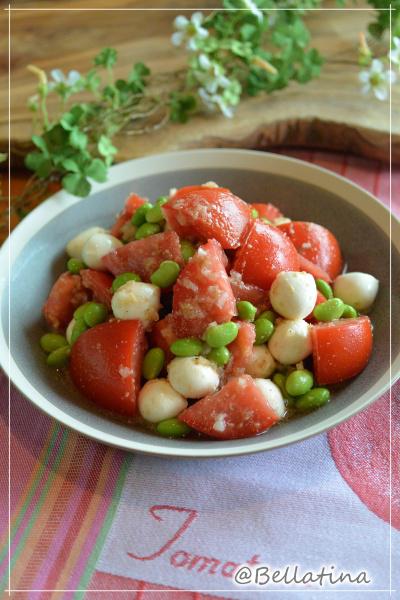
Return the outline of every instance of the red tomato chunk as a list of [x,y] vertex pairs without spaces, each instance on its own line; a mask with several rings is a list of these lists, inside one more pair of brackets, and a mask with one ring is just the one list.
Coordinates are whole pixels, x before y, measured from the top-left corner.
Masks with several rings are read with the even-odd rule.
[[251,218],[251,207],[226,188],[210,188],[202,186],[190,186],[180,189],[163,207],[163,212],[170,227],[184,238],[203,241],[213,238],[219,242],[224,249],[233,249],[238,248]]
[[179,419],[194,429],[208,436],[221,439],[236,439],[254,436],[268,429],[280,419],[272,409],[252,378],[248,375],[230,379],[221,390],[200,400],[185,410],[179,415]]
[[254,324],[247,322],[238,322],[239,330],[236,338],[228,347],[231,353],[231,359],[226,369],[226,374],[237,376],[244,374],[246,369],[249,364],[252,354],[253,347],[256,337]]
[[373,337],[370,319],[366,315],[353,319],[346,319],[315,325],[312,330],[314,373],[317,383],[321,385],[338,383],[358,375],[366,366],[369,360],[372,350]]
[[255,285],[246,283],[242,280],[242,276],[238,273],[234,271],[231,271],[229,280],[231,285],[232,291],[237,301],[246,301],[250,302],[256,306],[268,304],[268,296],[264,290]]
[[334,235],[326,228],[318,224],[308,222],[295,221],[279,225],[279,229],[285,233],[291,240],[300,254],[304,257],[324,270],[333,281],[342,271],[343,262],[340,247],[338,242]]
[[84,287],[92,291],[94,300],[103,304],[110,308],[111,308],[112,291],[111,288],[113,281],[113,277],[106,273],[92,269],[83,269],[80,273]]
[[163,261],[168,260],[174,261],[181,265],[184,263],[181,252],[179,239],[176,233],[172,231],[152,235],[143,239],[131,242],[114,250],[102,258],[102,261],[105,267],[115,276],[127,272],[132,272],[137,274],[145,281],[150,281],[150,277]]
[[68,272],[62,273],[54,284],[46,301],[43,307],[43,313],[47,323],[52,329],[57,330],[65,329],[73,317],[74,310],[79,306],[88,300],[88,293],[83,286],[80,275],[75,275]]
[[146,202],[145,200],[136,194],[133,193],[126,199],[124,208],[118,216],[116,221],[112,227],[110,231],[111,235],[119,238],[122,234],[122,227],[130,220],[134,213],[140,206]]
[[278,218],[282,218],[284,215],[276,206],[271,203],[253,203],[251,206],[256,209],[260,218],[263,217],[271,221]]
[[255,285],[265,290],[269,290],[277,274],[282,271],[299,271],[299,261],[297,252],[289,238],[277,228],[267,224],[259,220],[255,220],[241,248],[237,251],[235,260],[233,266],[233,270],[239,272],[246,283]]
[[72,380],[82,393],[100,407],[131,417],[135,415],[137,397],[140,387],[143,355],[146,348],[144,329],[142,323],[136,320],[126,320],[104,323],[96,326],[81,334],[72,347],[70,358],[70,372]]
[[178,338],[174,330],[173,317],[172,312],[164,318],[154,323],[151,333],[151,338],[152,346],[161,348],[165,353],[167,360],[170,360],[173,356],[169,349],[173,342],[175,342]]
[[317,279],[321,279],[329,283],[332,283],[332,278],[322,269],[319,266],[307,259],[299,253],[299,260],[300,270],[310,273],[313,277]]
[[198,249],[196,253],[181,272],[173,289],[173,314],[175,331],[181,337],[202,335],[209,324],[213,322],[220,323],[230,321],[236,312],[236,305],[235,300],[224,265],[224,254],[218,242],[214,240],[210,240]]

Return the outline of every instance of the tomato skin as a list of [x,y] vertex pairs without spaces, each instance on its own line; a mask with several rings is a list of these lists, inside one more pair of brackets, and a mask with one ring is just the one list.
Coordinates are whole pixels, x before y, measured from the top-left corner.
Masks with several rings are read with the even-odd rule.
[[137,208],[138,208],[147,201],[133,192],[126,200],[124,208],[118,216],[116,221],[110,230],[110,234],[118,238],[121,236],[121,230],[124,225],[130,220]]
[[83,269],[80,273],[84,287],[92,291],[94,300],[103,304],[110,308],[111,308],[112,291],[111,287],[113,282],[113,277],[106,273],[92,269]]
[[264,290],[260,288],[255,285],[246,283],[242,281],[240,274],[235,272],[231,270],[229,278],[232,290],[236,300],[241,301],[239,300],[251,302],[255,306],[265,305],[269,303],[268,296]]
[[224,254],[219,243],[213,239],[200,247],[181,272],[173,288],[173,306],[174,328],[179,337],[194,336],[201,336],[211,322],[222,323],[230,320],[236,313],[236,303],[224,265]]
[[300,270],[310,273],[316,279],[322,279],[328,283],[332,283],[332,279],[327,272],[322,269],[316,264],[312,262],[299,253],[299,260]]
[[89,296],[87,290],[83,287],[80,275],[64,272],[59,277],[54,284],[43,307],[43,314],[48,325],[53,329],[59,331],[65,329],[72,318],[75,309],[88,300]]
[[236,339],[227,347],[231,353],[231,358],[225,370],[225,374],[228,376],[239,376],[244,374],[247,367],[252,356],[252,351],[256,336],[255,331],[255,326],[249,322],[238,322],[239,330]]
[[[237,439],[251,437],[266,430],[278,421],[278,417],[269,406],[263,395],[249,375],[243,375],[239,377],[233,377],[217,392],[201,399],[183,411],[178,418],[194,429],[210,437],[221,439]],[[221,427],[213,428],[223,416],[224,418],[224,430],[220,432]]]
[[299,265],[298,253],[289,238],[277,228],[267,224],[259,220],[255,220],[241,248],[237,251],[233,266],[233,270],[238,272],[242,275],[243,281],[257,286],[265,290],[269,290],[276,276],[282,271],[299,271]]
[[120,414],[132,417],[136,412],[136,403],[141,381],[141,367],[146,346],[144,329],[142,323],[136,320],[128,320],[120,321],[116,320],[100,324],[82,333],[72,347],[70,358],[70,375],[77,388],[89,399],[99,406]]
[[151,274],[157,269],[164,260],[171,260],[176,262],[180,265],[184,264],[180,246],[180,242],[176,233],[172,231],[155,234],[141,240],[133,241],[114,250],[102,258],[103,265],[115,276],[127,272],[132,272],[138,274],[144,281],[149,282]]
[[353,319],[343,319],[327,323],[322,323],[313,326],[312,331],[314,371],[316,381],[320,385],[332,384],[341,382],[356,376],[364,369],[368,362],[372,351],[373,339],[372,328],[370,320],[366,315]]
[[224,249],[234,249],[239,247],[241,240],[247,229],[251,216],[251,207],[226,188],[210,188],[202,186],[188,186],[177,191],[175,195],[163,206],[162,210],[171,229],[177,232],[179,236],[187,239],[205,241],[212,238],[217,240]]
[[298,251],[305,258],[319,266],[333,280],[341,273],[343,265],[343,260],[339,244],[335,236],[326,228],[318,224],[308,222],[296,221],[278,226],[291,240]]
[[170,347],[175,340],[179,339],[174,329],[174,321],[172,313],[169,313],[166,317],[154,323],[150,335],[152,347],[158,347],[165,351],[167,361],[172,360],[173,355],[170,351]]
[[250,206],[258,211],[259,217],[263,217],[271,221],[275,219],[280,218],[284,216],[282,212],[274,205],[271,203],[254,203]]

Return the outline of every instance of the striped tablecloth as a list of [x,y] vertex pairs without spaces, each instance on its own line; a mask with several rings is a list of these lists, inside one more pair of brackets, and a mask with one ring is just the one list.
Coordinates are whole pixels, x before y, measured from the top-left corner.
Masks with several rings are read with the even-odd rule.
[[[211,596],[192,591],[188,592],[167,591],[176,588],[204,589],[195,577],[193,585],[182,584],[183,579],[164,579],[157,566],[143,565],[143,575],[138,567],[128,576],[118,562],[119,544],[123,545],[124,530],[119,538],[117,533],[123,515],[121,502],[134,504],[139,491],[151,495],[151,477],[145,480],[146,490],[135,488],[135,477],[128,476],[135,456],[105,446],[85,438],[65,428],[41,413],[15,390],[11,388],[11,478],[10,501],[11,527],[11,588],[13,597],[34,599],[49,598],[108,598],[114,589],[112,597],[138,599],[144,598],[161,599],[197,600]],[[340,477],[345,481],[358,503],[377,520],[388,521],[388,432],[381,429],[388,406],[387,395],[362,413],[326,434],[302,443],[299,453],[307,454],[312,444],[322,444],[332,456]],[[320,152],[290,151],[289,154],[323,166],[349,178],[377,196],[388,205],[389,199],[389,170],[378,162]],[[8,589],[8,552],[9,518],[7,502],[8,476],[8,383],[2,374],[0,384],[1,407],[0,436],[1,441],[0,470],[2,497],[0,508],[1,553],[0,558],[0,590]],[[280,458],[285,461],[287,448],[258,456],[254,463],[260,468]],[[393,211],[400,213],[400,169],[393,172]],[[156,478],[161,459],[143,461],[143,470],[152,469]],[[392,514],[394,527],[400,528],[400,509],[396,499]],[[394,433],[398,434],[400,418],[396,410],[393,414]],[[308,477],[314,477],[312,462],[304,465]],[[229,463],[233,469],[245,459],[238,457]],[[218,582],[219,596],[231,597]],[[360,450],[367,444],[371,451],[368,455]],[[197,469],[195,461],[187,470]],[[179,509],[163,504],[164,509]],[[280,593],[279,598],[293,597]],[[280,551],[286,542],[282,539]],[[153,479],[156,490],[158,481]],[[335,520],[335,513],[328,518]]]

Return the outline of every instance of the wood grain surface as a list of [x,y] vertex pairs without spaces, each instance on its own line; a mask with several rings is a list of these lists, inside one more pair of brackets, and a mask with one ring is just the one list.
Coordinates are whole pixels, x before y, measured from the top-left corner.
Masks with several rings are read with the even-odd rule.
[[[119,135],[116,144],[119,148],[118,161],[172,149],[219,146],[263,148],[279,145],[334,149],[385,160],[389,157],[389,104],[361,95],[356,61],[358,32],[364,30],[373,17],[373,12],[348,10],[309,12],[307,22],[312,34],[313,43],[327,59],[320,78],[305,85],[293,83],[285,90],[243,101],[233,120],[219,116],[198,116],[186,125],[169,124],[160,131],[140,136]],[[173,18],[185,8],[192,9],[219,7],[219,0],[177,0],[173,1],[157,0],[148,1],[74,0],[34,2],[30,1],[12,3],[13,8],[24,9],[11,12],[11,136],[13,153],[20,155],[26,152],[31,134],[31,116],[26,107],[26,100],[34,92],[35,80],[25,67],[32,62],[48,71],[53,68],[87,70],[91,65],[91,59],[103,46],[114,46],[119,52],[117,75],[125,75],[133,62],[143,60],[156,72],[170,72],[184,65],[183,51],[173,47],[169,41]],[[7,27],[7,12],[2,11],[1,19],[0,100],[0,151],[6,147],[8,136],[7,98],[8,94]],[[400,93],[396,85],[393,89],[392,137],[394,161],[400,162]],[[140,9],[154,7],[158,10],[115,10],[118,8]],[[67,11],[49,10],[55,7],[71,9]],[[77,10],[81,8],[114,10]],[[28,10],[40,6],[40,11]],[[325,7],[337,5],[325,3]]]

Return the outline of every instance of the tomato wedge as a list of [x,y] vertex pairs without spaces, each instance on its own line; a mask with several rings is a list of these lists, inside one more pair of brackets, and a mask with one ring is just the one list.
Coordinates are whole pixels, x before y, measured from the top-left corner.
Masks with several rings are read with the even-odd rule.
[[269,290],[277,274],[282,271],[299,271],[299,265],[298,253],[290,240],[280,229],[265,223],[260,220],[255,220],[242,246],[237,252],[233,266],[233,270],[241,274],[244,282],[255,285],[265,290]]
[[239,247],[242,238],[248,226],[251,216],[251,207],[226,188],[213,188],[202,186],[190,186],[180,189],[163,207],[163,212],[171,229],[177,232],[181,237],[196,240],[205,241],[212,238],[218,241],[224,249],[234,249]]
[[282,212],[274,205],[271,203],[253,203],[251,206],[258,211],[259,217],[263,217],[271,221],[275,221],[273,220],[284,216]]
[[255,332],[255,327],[252,323],[246,322],[238,322],[239,328],[237,337],[228,347],[231,353],[231,358],[226,368],[225,375],[232,376],[230,375],[236,376],[243,375],[248,365],[251,358],[256,335]]
[[236,313],[236,304],[225,268],[225,256],[219,243],[215,240],[209,240],[206,244],[199,247],[196,253],[181,272],[173,288],[173,307],[174,329],[180,337],[193,336],[201,336],[211,322],[222,323],[230,320]]
[[72,347],[70,358],[70,374],[73,381],[80,391],[88,398],[101,407],[126,416],[134,416],[136,412],[136,401],[140,387],[143,356],[146,346],[144,329],[142,323],[136,320],[124,320],[107,322],[96,326],[81,334]]
[[327,323],[323,323],[313,326],[312,332],[314,372],[317,383],[321,385],[338,383],[356,376],[364,369],[368,362],[372,351],[373,336],[370,319],[365,315],[354,319],[343,319]]
[[316,279],[322,279],[328,283],[332,283],[332,278],[322,269],[316,264],[312,262],[299,253],[299,260],[300,270],[310,273]]
[[291,239],[291,240],[298,251],[301,255],[324,270],[332,280],[341,273],[343,264],[341,252],[339,244],[335,236],[326,228],[318,224],[307,222],[295,221],[277,226]]
[[79,271],[82,278],[82,282],[84,287],[92,291],[94,300],[103,304],[110,308],[111,308],[112,291],[111,287],[113,282],[113,277],[104,272],[91,269],[86,269]]
[[183,411],[178,418],[194,429],[208,436],[220,439],[236,439],[250,437],[267,430],[279,420],[276,414],[269,405],[268,402],[249,375],[231,378],[217,393],[204,397]]
[[111,235],[119,238],[122,234],[122,227],[130,220],[137,208],[146,202],[143,198],[134,193],[133,193],[126,199],[124,208],[118,216],[116,221],[110,230]]
[[170,350],[170,346],[178,339],[178,337],[175,332],[173,324],[174,319],[172,313],[169,313],[166,317],[154,323],[152,328],[150,337],[151,337],[152,346],[161,348],[165,353],[167,360],[169,360],[174,357]]
[[47,323],[52,329],[57,330],[65,329],[72,318],[75,309],[80,305],[87,301],[89,297],[87,290],[83,287],[80,275],[73,274],[66,272],[61,274],[54,284],[46,301],[43,307],[43,313]]
[[232,270],[231,270],[229,279],[233,293],[237,301],[246,301],[250,302],[256,306],[265,305],[269,303],[268,295],[265,290],[262,289],[255,285],[246,283],[242,280],[242,276],[238,273]]

